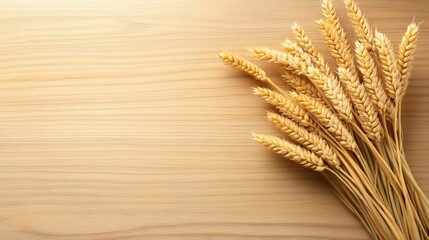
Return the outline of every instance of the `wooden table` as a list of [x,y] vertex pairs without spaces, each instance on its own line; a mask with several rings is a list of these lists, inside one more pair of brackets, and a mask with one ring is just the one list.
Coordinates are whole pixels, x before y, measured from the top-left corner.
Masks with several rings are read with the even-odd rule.
[[[218,51],[227,50],[244,55],[246,46],[279,47],[280,41],[293,37],[289,27],[295,20],[301,24],[323,52],[327,52],[313,20],[322,17],[318,1],[289,0],[285,1],[231,1],[163,0],[159,1],[67,0],[17,0],[0,2],[0,239],[48,239],[63,240],[104,239],[369,239],[360,224],[337,199],[320,176],[278,157],[252,141],[248,132],[278,133],[264,118],[264,110],[268,106],[250,93],[256,83],[238,72],[224,67],[217,58]],[[406,136],[406,150],[413,170],[424,191],[429,192],[429,83],[426,78],[429,65],[429,25],[423,22],[412,80],[406,100],[404,116]],[[422,0],[392,1],[384,0],[361,0],[360,5],[366,12],[371,22],[391,38],[395,46],[399,43],[402,33],[415,16],[417,21],[429,20],[429,2]],[[341,1],[335,1],[346,28],[351,33]],[[270,66],[268,73],[276,76],[276,70]]]

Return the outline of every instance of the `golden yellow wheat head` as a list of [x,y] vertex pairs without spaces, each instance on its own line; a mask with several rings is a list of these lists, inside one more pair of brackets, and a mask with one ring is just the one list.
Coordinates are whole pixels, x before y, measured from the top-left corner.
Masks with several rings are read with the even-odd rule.
[[299,146],[286,141],[278,137],[260,134],[252,133],[252,136],[254,140],[271,149],[282,156],[291,160],[308,168],[312,169],[316,171],[321,171],[325,170],[325,166],[322,159],[318,157],[313,153]]

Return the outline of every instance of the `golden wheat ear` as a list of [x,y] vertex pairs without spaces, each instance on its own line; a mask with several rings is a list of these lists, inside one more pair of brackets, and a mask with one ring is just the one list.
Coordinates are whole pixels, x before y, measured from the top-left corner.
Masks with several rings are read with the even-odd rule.
[[323,139],[317,134],[309,132],[308,130],[300,126],[290,119],[282,116],[273,112],[267,112],[267,118],[272,124],[283,132],[291,139],[315,154],[322,159],[327,162],[330,166],[335,167],[340,167],[340,163],[337,156],[325,140]]
[[300,26],[296,23],[295,22],[292,26],[292,30],[295,35],[296,41],[301,48],[307,53],[308,53],[311,58],[312,61],[315,65],[318,68],[326,75],[330,77],[335,78],[334,74],[332,73],[330,68],[323,56],[320,52],[318,52],[313,43],[303,30],[301,26]]
[[256,87],[253,91],[255,95],[259,96],[267,102],[272,105],[280,112],[285,116],[291,119],[301,126],[305,127],[310,131],[314,131],[314,126],[316,126],[315,122],[312,120],[305,110],[289,98],[286,97],[276,92],[269,89],[260,87]]
[[368,51],[375,52],[375,48],[373,34],[371,27],[365,15],[358,6],[355,2],[354,0],[345,0],[344,2],[347,12],[347,13],[355,31],[355,33],[360,42],[366,47]]
[[256,141],[286,158],[287,158],[305,167],[321,172],[326,168],[322,159],[318,157],[313,153],[297,145],[291,143],[280,138],[274,136],[252,133],[252,138]]
[[398,63],[398,67],[400,75],[400,80],[403,87],[401,93],[402,97],[405,93],[409,83],[409,80],[412,68],[412,64],[414,59],[414,54],[416,46],[417,38],[419,31],[419,26],[413,22],[408,26],[400,44],[399,50]]
[[335,139],[340,143],[340,145],[350,150],[356,150],[357,144],[353,136],[353,135],[343,122],[327,107],[308,96],[307,95],[292,93],[293,98],[295,99],[297,103],[310,113],[313,118],[329,132],[330,132]]
[[397,59],[394,53],[393,47],[390,40],[387,37],[387,36],[381,33],[376,30],[374,38],[375,44],[380,62],[381,67],[385,85],[386,92],[393,101],[396,101],[399,97],[402,91],[402,81],[400,81],[400,77],[401,77],[399,72]]
[[243,58],[228,52],[221,52],[220,54],[219,52],[219,57],[225,64],[229,66],[240,70],[248,74],[254,78],[263,82],[269,82],[270,80],[262,69],[255,64],[254,64],[247,60]]
[[318,68],[310,67],[306,70],[308,71],[307,75],[314,85],[318,86],[321,91],[326,98],[330,101],[334,109],[337,111],[341,118],[349,122],[353,121],[354,118],[352,112],[352,105],[348,97],[337,78],[331,78],[325,75]]
[[300,75],[294,74],[287,70],[285,70],[282,75],[281,75],[286,84],[296,91],[301,92],[307,94],[311,96],[319,101],[323,102],[324,100],[323,94],[318,90],[308,78],[302,75]]
[[357,81],[350,81],[354,76],[347,70],[343,68],[339,68],[338,73],[341,80],[343,82],[350,86],[349,94],[351,95],[352,101],[358,116],[361,120],[361,125],[364,131],[367,135],[369,139],[372,139],[378,141],[383,137],[383,129],[379,118],[376,110],[374,106],[365,89],[364,85]]
[[311,59],[304,56],[294,55],[289,52],[285,52],[263,47],[257,47],[255,48],[248,48],[249,52],[253,54],[257,59],[277,64],[283,67],[287,70],[295,74],[302,75],[306,74],[306,68],[312,65]]

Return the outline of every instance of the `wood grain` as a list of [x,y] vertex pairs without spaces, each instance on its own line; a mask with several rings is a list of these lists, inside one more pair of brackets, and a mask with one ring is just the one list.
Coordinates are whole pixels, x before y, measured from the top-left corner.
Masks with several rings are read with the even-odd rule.
[[[61,240],[104,239],[369,239],[361,225],[340,203],[322,179],[316,174],[279,158],[250,140],[248,132],[277,133],[262,116],[267,105],[250,94],[254,83],[240,73],[226,68],[217,59],[217,52],[227,50],[242,54],[246,46],[261,46],[278,47],[280,42],[292,35],[289,27],[295,20],[303,26],[322,51],[327,53],[313,20],[322,17],[318,1],[231,1],[163,0],[159,1],[67,0],[17,0],[0,2],[0,239],[57,239]],[[412,80],[405,106],[406,150],[414,173],[425,192],[429,192],[429,94],[426,71],[429,66],[429,30],[424,22],[420,37]],[[429,19],[429,2],[422,0],[392,1],[384,0],[361,0],[360,5],[366,12],[371,22],[398,44],[407,25],[415,17],[417,21]],[[336,1],[347,30],[351,30],[340,1]],[[276,74],[275,68],[267,67],[271,75]]]

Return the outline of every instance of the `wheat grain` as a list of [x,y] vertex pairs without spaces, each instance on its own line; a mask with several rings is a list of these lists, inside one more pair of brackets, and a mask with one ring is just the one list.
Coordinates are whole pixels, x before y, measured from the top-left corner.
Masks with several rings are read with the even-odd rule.
[[317,126],[314,122],[304,109],[289,98],[287,98],[284,96],[269,89],[260,87],[256,87],[254,90],[254,94],[259,96],[272,105],[283,114],[287,117],[293,120],[301,126],[306,127],[310,131],[314,131],[314,126]]
[[352,99],[353,104],[359,117],[362,121],[361,122],[362,127],[369,138],[379,141],[382,137],[383,130],[378,116],[373,104],[371,100],[368,96],[364,86],[359,82],[359,79],[353,79],[354,77],[349,71],[343,68],[339,68],[338,71],[340,78],[345,84],[347,86]]
[[416,47],[416,43],[419,30],[419,26],[413,22],[408,27],[405,34],[402,39],[399,49],[398,63],[398,67],[400,75],[400,80],[403,87],[401,91],[401,96],[404,95],[409,83],[409,80],[412,68],[412,65],[414,57],[414,52]]
[[227,52],[221,52],[220,54],[219,52],[219,57],[226,65],[239,69],[253,77],[258,80],[265,82],[269,82],[270,80],[267,76],[266,74],[261,68],[247,60],[243,58]]
[[389,39],[383,34],[377,31],[376,30],[374,38],[375,44],[380,61],[382,71],[384,78],[385,87],[386,91],[390,98],[394,100],[398,99],[402,89],[402,83],[400,80],[400,75],[399,73],[397,59],[394,53],[393,47]]
[[321,171],[325,170],[326,166],[324,165],[323,160],[318,157],[313,153],[299,146],[286,141],[278,137],[260,134],[252,133],[252,136],[254,140],[271,149],[282,156],[291,160],[308,168],[312,169],[316,171]]
[[333,151],[326,141],[316,134],[310,132],[304,128],[301,127],[293,121],[288,118],[279,115],[273,112],[267,112],[267,116],[268,120],[274,124],[278,128],[285,133],[293,140],[306,148],[314,153],[322,159],[326,161],[329,165],[335,167],[339,167],[340,163],[337,156]]
[[318,122],[330,132],[337,141],[344,147],[350,150],[355,150],[357,146],[354,138],[352,134],[349,130],[333,112],[328,108],[324,106],[307,95],[292,93],[292,95],[299,105],[300,105],[312,115],[317,122]]
[[357,37],[362,44],[364,44],[368,51],[375,52],[375,48],[373,35],[371,27],[367,19],[360,9],[354,1],[355,0],[346,0],[344,1],[347,12],[347,13],[351,21]]

